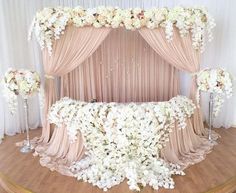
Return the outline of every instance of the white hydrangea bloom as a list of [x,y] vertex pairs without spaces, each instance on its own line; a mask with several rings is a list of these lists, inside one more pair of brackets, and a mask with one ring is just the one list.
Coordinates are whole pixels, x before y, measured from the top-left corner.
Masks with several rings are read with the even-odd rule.
[[9,106],[10,111],[12,114],[15,113],[17,106],[17,96],[20,95],[24,98],[27,98],[39,91],[40,85],[40,78],[37,72],[28,70],[21,69],[19,70],[12,69],[10,68],[5,74],[3,80],[2,79],[3,89],[3,94],[6,99]]
[[216,117],[220,111],[221,108],[224,102],[224,95],[228,98],[232,96],[233,90],[233,79],[231,74],[223,69],[219,68],[220,69],[205,69],[200,71],[197,75],[197,82],[198,90],[196,98],[197,98],[198,103],[199,105],[200,97],[200,93],[201,91],[215,94],[214,98],[213,115]]

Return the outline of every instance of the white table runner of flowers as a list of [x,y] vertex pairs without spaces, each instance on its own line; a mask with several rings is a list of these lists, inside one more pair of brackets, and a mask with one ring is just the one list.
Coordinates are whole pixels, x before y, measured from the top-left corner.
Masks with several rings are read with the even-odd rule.
[[122,182],[126,178],[130,189],[137,190],[144,186],[149,185],[156,189],[160,187],[169,188],[174,188],[174,182],[170,175],[175,174],[184,174],[178,165],[167,162],[160,158],[160,152],[169,138],[169,134],[176,123],[180,129],[186,129],[186,118],[190,117],[194,112],[195,106],[191,100],[183,96],[177,96],[168,101],[162,102],[153,102],[137,104],[138,103],[129,103],[125,104],[117,103],[89,103],[73,100],[69,98],[63,98],[55,103],[50,109],[48,117],[50,123],[54,123],[59,130],[62,125],[66,126],[67,132],[71,143],[75,142],[79,130],[82,134],[84,139],[84,146],[86,150],[84,157],[77,162],[73,163],[70,169],[78,180],[86,181],[105,190]]

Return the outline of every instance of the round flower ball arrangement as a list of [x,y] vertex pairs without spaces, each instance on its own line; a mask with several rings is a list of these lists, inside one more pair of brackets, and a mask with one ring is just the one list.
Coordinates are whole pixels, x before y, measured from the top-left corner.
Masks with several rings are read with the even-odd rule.
[[40,90],[40,78],[39,74],[35,71],[34,71],[23,69],[18,70],[14,69],[9,69],[5,74],[3,80],[2,79],[3,87],[3,94],[6,99],[9,106],[10,111],[13,115],[16,112],[18,103],[18,98],[16,98],[20,95],[24,101],[25,118],[25,122],[27,138],[26,142],[21,149],[21,152],[26,153],[31,151],[32,149],[29,138],[28,117],[28,101],[27,103],[28,98],[32,96]]
[[212,130],[211,132],[212,127],[213,117],[217,117],[223,105],[225,96],[229,99],[232,95],[233,91],[233,76],[228,72],[224,69],[220,68],[216,69],[212,69],[209,68],[201,70],[198,74],[197,72],[197,87],[198,87],[197,91],[197,95],[196,97],[198,105],[200,101],[200,93],[202,92],[206,92],[210,93],[209,110],[209,140],[211,140],[212,139],[211,134]]

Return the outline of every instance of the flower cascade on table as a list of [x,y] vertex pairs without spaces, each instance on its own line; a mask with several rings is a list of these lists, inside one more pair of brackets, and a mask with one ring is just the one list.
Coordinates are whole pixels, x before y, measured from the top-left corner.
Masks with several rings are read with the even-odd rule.
[[204,69],[200,71],[197,75],[197,87],[198,85],[197,94],[197,101],[199,105],[200,99],[200,91],[212,93],[215,95],[213,101],[213,116],[216,117],[219,113],[222,106],[224,102],[224,95],[228,98],[232,96],[233,90],[233,78],[231,74],[225,70],[221,68],[217,69]]
[[70,168],[76,178],[93,184],[93,185],[106,190],[122,182],[126,178],[130,189],[139,191],[141,187],[149,185],[156,189],[160,187],[169,188],[174,188],[174,182],[170,175],[175,174],[185,175],[179,165],[169,163],[160,158],[160,152],[169,139],[169,135],[177,120],[178,129],[184,129],[187,125],[182,123],[194,113],[195,106],[191,100],[182,96],[177,96],[166,102],[132,103],[125,104],[117,103],[88,103],[74,100],[67,98],[63,98],[55,103],[50,109],[48,117],[50,123],[56,124],[58,130],[61,126],[66,126],[71,144],[76,141],[79,134],[82,134],[86,151],[83,159],[72,164]]
[[153,8],[145,10],[139,8],[123,9],[116,7],[108,7],[100,6],[100,7],[85,9],[81,7],[70,8],[66,7],[45,8],[42,10],[37,12],[30,27],[29,38],[30,40],[33,30],[42,49],[46,47],[50,55],[52,52],[52,45],[54,41],[60,38],[60,35],[64,33],[67,25],[73,25],[77,27],[92,26],[97,28],[104,27],[111,27],[113,28],[124,27],[129,30],[133,30],[145,27],[152,29],[160,27],[164,28],[168,42],[172,40],[174,27],[179,31],[182,38],[191,32],[192,44],[194,48],[203,51],[206,38],[210,41],[212,40],[212,29],[214,28],[215,24],[214,20],[204,7],[195,7],[189,8],[185,7],[163,8]]
[[15,113],[17,106],[17,96],[20,95],[25,99],[29,98],[31,96],[40,90],[40,78],[39,74],[35,71],[33,71],[25,69],[15,70],[17,69],[9,69],[5,74],[3,80],[2,79],[3,87],[3,94],[6,99],[9,106],[10,111],[12,114]]

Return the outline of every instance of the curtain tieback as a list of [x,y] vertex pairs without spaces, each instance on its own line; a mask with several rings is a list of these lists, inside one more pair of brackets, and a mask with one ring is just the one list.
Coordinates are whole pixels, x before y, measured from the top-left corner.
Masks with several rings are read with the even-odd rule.
[[51,75],[45,74],[45,78],[48,79],[54,79],[55,77]]
[[193,77],[196,76],[198,73],[199,72],[195,72],[190,74],[192,78]]

